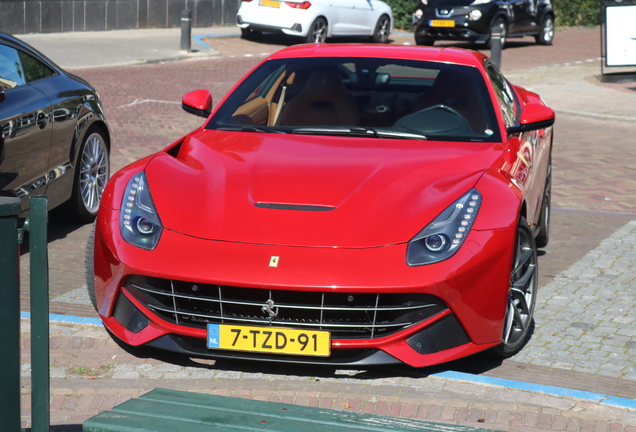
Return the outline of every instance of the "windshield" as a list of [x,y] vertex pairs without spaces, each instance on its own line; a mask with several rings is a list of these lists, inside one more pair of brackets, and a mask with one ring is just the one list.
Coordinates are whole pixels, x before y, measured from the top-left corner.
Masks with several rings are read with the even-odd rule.
[[371,138],[426,139],[461,141],[495,142],[501,139],[492,103],[482,76],[475,67],[422,61],[369,58],[291,58],[267,61],[257,69],[239,86],[214,115],[206,127],[212,129],[273,133],[285,133],[364,136]]

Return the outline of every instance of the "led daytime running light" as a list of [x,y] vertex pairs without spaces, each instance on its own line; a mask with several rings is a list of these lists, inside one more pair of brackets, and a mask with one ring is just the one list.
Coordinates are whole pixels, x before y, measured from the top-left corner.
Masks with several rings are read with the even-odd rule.
[[157,213],[148,188],[145,174],[141,171],[129,181],[122,202],[120,214],[120,230],[123,238],[129,243],[140,248],[150,250],[154,249],[158,243],[162,230],[162,225]]
[[407,263],[411,266],[423,265],[442,261],[454,255],[468,235],[476,217],[481,203],[481,195],[476,189],[472,189],[448,207],[427,226],[410,241],[407,250]]

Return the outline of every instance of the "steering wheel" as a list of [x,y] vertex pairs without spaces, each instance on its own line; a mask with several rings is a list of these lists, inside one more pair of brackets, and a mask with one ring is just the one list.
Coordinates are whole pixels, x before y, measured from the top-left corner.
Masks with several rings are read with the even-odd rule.
[[458,118],[463,125],[462,126],[464,127],[468,127],[470,130],[470,125],[464,115],[462,114],[456,109],[448,105],[442,104],[437,104],[423,110],[421,111],[440,109],[449,112]]
[[441,104],[437,104],[430,107],[417,111],[398,120],[394,125],[412,132],[435,135],[445,135],[449,136],[454,135],[473,135],[472,129],[466,118],[457,110],[449,105]]

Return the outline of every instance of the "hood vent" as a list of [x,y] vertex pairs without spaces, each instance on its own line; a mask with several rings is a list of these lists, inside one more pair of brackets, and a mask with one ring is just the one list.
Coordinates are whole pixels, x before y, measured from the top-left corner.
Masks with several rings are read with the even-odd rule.
[[307,205],[285,204],[267,203],[263,203],[259,202],[254,204],[256,207],[270,209],[286,210],[307,211],[330,211],[335,209],[336,207],[331,206],[313,205]]

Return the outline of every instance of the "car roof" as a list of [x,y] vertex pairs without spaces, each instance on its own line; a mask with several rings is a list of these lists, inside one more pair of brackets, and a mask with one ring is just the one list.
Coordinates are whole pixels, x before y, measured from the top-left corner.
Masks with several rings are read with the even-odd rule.
[[473,66],[482,68],[486,56],[476,51],[451,47],[430,47],[372,44],[331,44],[319,43],[317,44],[305,44],[292,46],[281,50],[271,55],[269,59],[299,58],[306,57],[351,57],[386,58],[442,62]]

